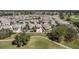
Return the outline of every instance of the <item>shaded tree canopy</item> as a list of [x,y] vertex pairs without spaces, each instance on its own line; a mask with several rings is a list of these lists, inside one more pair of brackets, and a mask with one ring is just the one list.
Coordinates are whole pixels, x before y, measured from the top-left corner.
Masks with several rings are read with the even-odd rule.
[[29,39],[30,39],[30,35],[23,33],[19,33],[19,34],[15,36],[15,39],[12,43],[12,45],[17,45],[17,47],[20,47],[26,45]]
[[[52,29],[51,33],[49,34],[51,35],[47,35],[49,38],[55,41],[56,40],[60,41],[61,39],[59,38],[63,37],[66,38],[63,40],[68,41],[72,41],[72,39],[77,37],[77,33],[74,29],[70,28],[68,28],[68,27],[64,25],[59,25],[61,26],[58,26]],[[58,39],[57,40],[57,38],[58,38]]]

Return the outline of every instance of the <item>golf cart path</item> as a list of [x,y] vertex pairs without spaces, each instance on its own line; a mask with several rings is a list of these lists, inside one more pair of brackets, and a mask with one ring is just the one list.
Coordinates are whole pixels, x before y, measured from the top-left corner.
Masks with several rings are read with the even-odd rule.
[[[67,49],[72,49],[72,48],[62,44],[58,43],[54,41],[52,41],[54,44],[55,42],[55,44]],[[41,36],[42,37],[46,39],[48,38]],[[35,37],[37,37],[36,35]],[[39,35],[38,37],[40,37]],[[50,39],[50,41],[51,41],[51,40]]]

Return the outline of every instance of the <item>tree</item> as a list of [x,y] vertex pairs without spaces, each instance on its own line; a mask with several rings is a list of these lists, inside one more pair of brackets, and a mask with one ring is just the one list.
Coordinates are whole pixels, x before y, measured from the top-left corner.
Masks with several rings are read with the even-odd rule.
[[30,39],[30,35],[23,33],[21,33],[15,36],[15,40],[13,42],[12,40],[12,45],[17,45],[17,47],[20,47],[26,45],[29,39]]
[[65,36],[67,31],[67,29],[65,25],[61,25],[59,26],[58,26],[52,29],[51,34],[52,39],[57,42],[60,42],[62,40],[60,38]]
[[48,38],[52,40],[53,41],[60,42],[59,37],[60,36],[54,35],[51,33],[47,33]]
[[3,39],[11,36],[13,33],[11,30],[7,29],[1,29],[0,32],[0,39]]
[[65,25],[62,25],[58,26],[53,29],[52,30],[52,34],[59,36],[65,36],[67,31],[67,27]]
[[71,21],[71,20],[70,16],[72,15],[68,14],[67,13],[66,21]]
[[33,32],[36,32],[36,27],[34,27],[32,28]]
[[59,15],[61,19],[65,19],[64,18],[63,12],[60,12]]
[[49,39],[59,42],[63,39],[65,40],[63,41],[69,42],[73,40],[73,38],[76,38],[77,34],[77,33],[74,29],[70,28],[68,28],[68,27],[64,25],[59,25],[61,26],[58,26],[52,29],[51,33],[48,35],[48,34],[46,35],[50,38]]
[[79,26],[79,22],[73,22],[73,24],[77,26],[78,28]]
[[74,29],[70,28],[68,28],[67,33],[65,36],[65,41],[67,42],[71,42],[72,40],[77,38],[77,33]]

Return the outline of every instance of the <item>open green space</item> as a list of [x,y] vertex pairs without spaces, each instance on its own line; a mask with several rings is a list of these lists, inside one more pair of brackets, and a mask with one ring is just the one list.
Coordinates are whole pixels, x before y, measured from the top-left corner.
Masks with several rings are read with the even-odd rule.
[[46,33],[40,33],[32,32],[28,32],[30,33],[25,33],[31,36],[42,36],[46,37]]
[[75,49],[79,49],[79,39],[76,39],[70,42],[68,42],[62,41],[61,44],[68,46]]
[[44,49],[55,48],[53,49],[60,48],[64,48],[62,47],[61,47],[55,44],[47,38],[46,37],[38,36],[32,36],[27,46],[27,48],[34,48],[39,49],[43,48]]
[[5,49],[3,48],[7,49],[14,48],[18,48],[15,46],[11,45],[11,41],[3,41],[1,42],[0,43],[0,49]]
[[47,38],[42,36],[32,36],[30,40],[27,44],[28,45],[22,46],[24,47],[19,47],[19,48],[11,44],[11,41],[4,41],[0,42],[0,49],[53,49],[51,48],[55,49],[59,48],[57,49],[64,48],[60,46],[55,44]]
[[70,15],[71,21],[75,22],[79,22],[79,15],[72,15],[71,17]]
[[4,39],[0,39],[1,40],[3,40],[14,39],[14,37],[18,34],[12,34],[11,36]]
[[26,49],[27,47],[26,46],[22,47],[19,47],[19,48],[11,44],[11,41],[3,41],[1,42],[0,43],[0,49]]
[[[10,39],[14,39],[14,38],[16,34],[10,35],[12,36],[5,39],[4,40],[4,41],[0,41],[0,49],[64,49],[64,48],[54,43],[52,42],[54,41],[49,40],[45,34],[46,33],[29,33],[27,34],[31,35],[31,37],[27,44],[28,45],[26,45],[22,47],[16,47],[16,45],[12,45],[12,41],[5,41],[6,40]],[[60,43],[67,46],[73,48],[77,48],[75,49],[79,48],[79,40],[77,39],[74,40],[70,42],[61,41]]]

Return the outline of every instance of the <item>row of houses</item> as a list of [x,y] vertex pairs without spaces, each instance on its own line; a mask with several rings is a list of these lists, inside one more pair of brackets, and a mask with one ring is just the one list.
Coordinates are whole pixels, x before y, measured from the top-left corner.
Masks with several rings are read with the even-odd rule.
[[16,16],[6,16],[0,17],[0,29],[4,28],[5,29],[9,29],[13,31],[14,32],[24,32],[22,31],[27,32],[34,32],[35,29],[35,32],[42,32],[40,33],[45,32],[51,31],[54,26],[57,26],[57,24],[69,24],[69,23],[60,19],[58,15],[52,15],[54,16],[46,15],[41,15],[43,16],[39,15],[20,15]]
[[35,16],[36,17],[32,16],[27,17],[23,16],[19,15],[21,16],[17,16],[13,17],[15,16],[11,17],[1,17],[0,20],[1,21],[0,25],[0,29],[3,29],[1,28],[8,29],[6,28],[13,30],[15,32],[21,32],[23,28],[26,28],[26,32],[32,32],[33,31],[32,28],[35,27],[36,27],[36,32],[42,32],[46,30],[50,30],[51,28],[51,24],[54,25],[56,24],[52,24],[51,20],[52,21],[53,21],[50,16],[43,16],[38,20],[39,19]]
[[77,31],[77,29],[73,24],[72,22],[66,21],[64,19],[60,19],[59,15],[56,15],[52,16],[52,17],[56,23],[60,25],[64,25],[68,27],[68,28],[72,28]]

